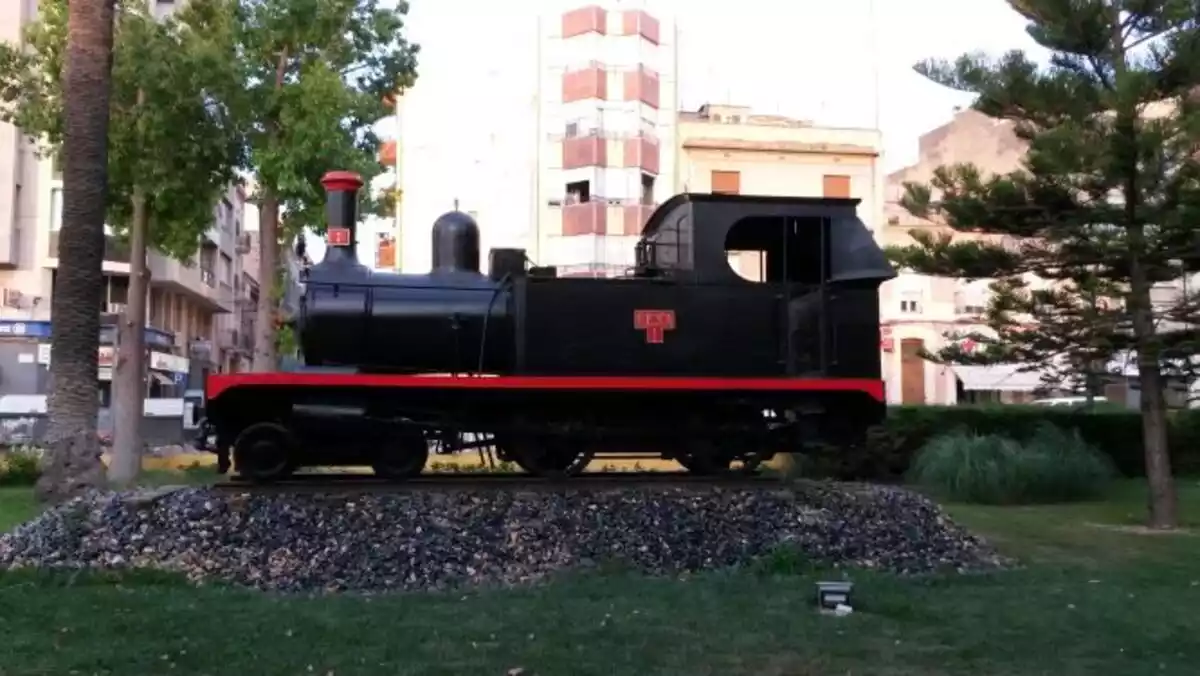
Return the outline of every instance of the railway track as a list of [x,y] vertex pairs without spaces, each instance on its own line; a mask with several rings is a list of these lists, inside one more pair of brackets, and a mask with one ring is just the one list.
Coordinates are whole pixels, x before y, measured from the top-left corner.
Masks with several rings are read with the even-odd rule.
[[543,491],[626,489],[640,487],[710,488],[717,487],[742,488],[768,488],[781,485],[781,480],[774,476],[732,474],[717,476],[698,476],[683,472],[590,472],[573,477],[560,479],[538,477],[523,473],[434,473],[403,481],[386,481],[369,474],[329,473],[298,474],[281,481],[259,484],[236,476],[214,485],[217,490],[241,493],[321,493],[435,491],[464,490]]

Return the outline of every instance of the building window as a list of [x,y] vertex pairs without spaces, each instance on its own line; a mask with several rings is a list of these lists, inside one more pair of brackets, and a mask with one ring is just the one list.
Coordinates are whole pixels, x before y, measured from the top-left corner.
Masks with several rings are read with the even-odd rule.
[[233,260],[229,255],[222,253],[220,258],[221,264],[220,269],[221,281],[226,285],[230,285],[232,281],[233,265]]
[[585,180],[566,184],[566,198],[564,203],[568,205],[581,203],[590,201],[590,182]]
[[565,132],[565,138],[576,138],[579,134],[579,126],[578,122],[571,122],[566,125]]
[[649,174],[643,173],[641,177],[641,198],[640,200],[642,205],[654,205],[654,197],[655,177]]
[[906,299],[900,301],[901,312],[911,314],[915,314],[920,313],[920,304],[918,300],[912,299]]
[[851,180],[849,176],[845,175],[825,175],[823,178],[823,196],[827,198],[851,198]]
[[714,194],[740,194],[740,172],[736,171],[717,171],[715,170],[711,172],[711,192]]

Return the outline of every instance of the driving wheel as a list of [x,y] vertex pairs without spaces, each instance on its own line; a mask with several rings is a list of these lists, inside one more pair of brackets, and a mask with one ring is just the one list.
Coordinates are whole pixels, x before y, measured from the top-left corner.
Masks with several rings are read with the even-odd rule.
[[286,478],[294,469],[292,454],[294,445],[290,432],[280,424],[263,422],[249,426],[239,434],[233,445],[234,460],[239,474],[255,482],[269,482]]
[[576,476],[582,473],[590,463],[594,456],[594,449],[591,445],[581,441],[547,435],[531,437],[514,447],[505,448],[506,454],[520,467],[527,472],[536,476],[551,478],[560,478]]
[[420,429],[405,425],[381,445],[372,464],[375,474],[389,480],[400,480],[409,479],[420,475],[426,465],[429,454],[429,447],[427,439]]

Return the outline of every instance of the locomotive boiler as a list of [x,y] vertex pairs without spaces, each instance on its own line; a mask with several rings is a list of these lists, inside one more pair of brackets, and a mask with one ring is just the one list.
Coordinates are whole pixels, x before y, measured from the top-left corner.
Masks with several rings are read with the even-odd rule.
[[885,414],[878,348],[878,285],[895,274],[856,212],[857,199],[680,194],[656,208],[631,248],[635,255],[626,274],[613,278],[569,277],[530,262],[521,248],[493,249],[481,270],[479,224],[458,210],[442,215],[432,226],[432,269],[423,275],[371,271],[355,255],[359,177],[332,171],[324,180],[327,196],[325,258],[309,270],[294,325],[307,369],[293,373],[217,374],[207,381],[205,409],[225,467],[231,454],[241,473],[266,481],[306,465],[369,464],[381,475],[400,479],[421,472],[431,443],[462,444],[466,438],[485,439],[505,458],[536,474],[578,473],[595,455],[648,452],[675,459],[694,473],[753,468],[777,451],[796,451],[809,442],[854,443]]

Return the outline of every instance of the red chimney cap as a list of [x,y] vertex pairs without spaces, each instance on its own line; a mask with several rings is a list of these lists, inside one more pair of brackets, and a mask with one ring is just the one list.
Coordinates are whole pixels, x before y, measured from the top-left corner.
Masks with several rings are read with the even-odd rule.
[[350,191],[350,192],[357,191],[363,187],[363,180],[359,174],[347,171],[328,171],[320,181],[327,192]]

